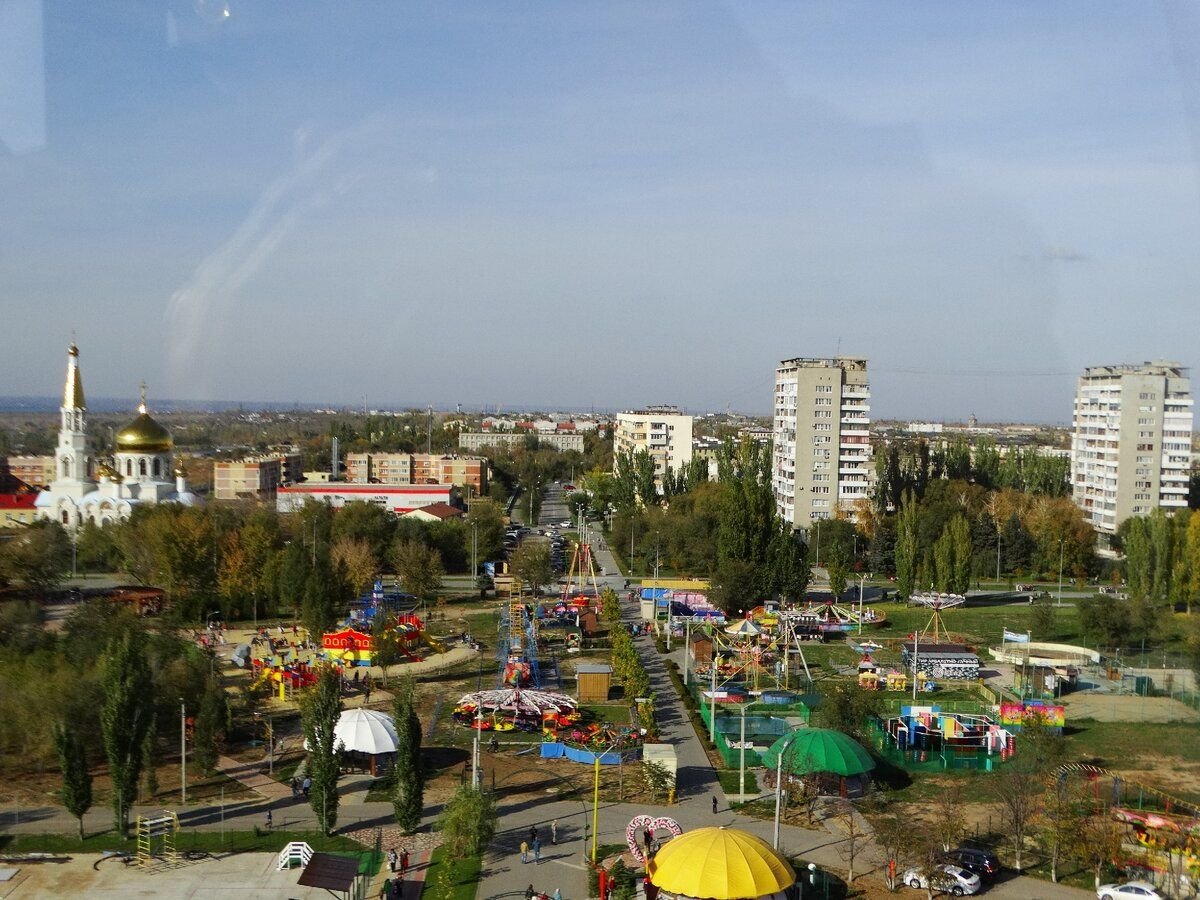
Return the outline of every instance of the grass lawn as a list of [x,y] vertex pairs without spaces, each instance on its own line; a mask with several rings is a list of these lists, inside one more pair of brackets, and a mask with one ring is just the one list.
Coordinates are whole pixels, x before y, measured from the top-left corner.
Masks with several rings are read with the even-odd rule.
[[[474,900],[477,892],[481,869],[481,860],[479,856],[460,858],[448,858],[447,849],[443,845],[433,851],[424,879],[424,891],[428,896],[435,897],[439,900]],[[445,881],[447,889],[442,887]]]
[[[740,775],[738,770],[718,770],[717,773],[719,782],[725,793],[736,794],[740,792]],[[756,775],[753,771],[747,770],[745,782],[747,794],[757,794],[759,790]]]
[[630,710],[627,704],[583,704],[579,708],[584,715],[584,722],[609,722],[615,724],[630,724]]
[[1200,742],[1196,725],[1190,723],[1098,722],[1090,719],[1068,720],[1065,732],[1070,755],[1074,759],[1095,759],[1102,765],[1109,765],[1124,769],[1137,768],[1141,762],[1166,757],[1189,763],[1200,763]]
[[[984,606],[967,605],[943,611],[942,622],[953,633],[977,645],[999,644],[1003,628],[1018,632],[1034,631],[1031,624],[1032,608],[1025,603],[986,605]],[[863,637],[874,636],[893,639],[906,637],[910,632],[923,630],[931,619],[930,611],[920,607],[908,607],[897,604],[885,604],[880,607],[887,612],[888,625],[864,630]],[[1077,610],[1075,606],[1064,606],[1055,610],[1054,628],[1047,634],[1032,633],[1033,640],[1075,643],[1082,641]]]
[[[257,829],[253,831],[226,831],[223,836],[219,831],[184,830],[180,831],[177,847],[180,851],[195,850],[214,852],[265,852],[276,853],[286,844],[293,841],[306,841],[314,850],[342,853],[360,853],[364,850],[361,844],[346,837],[336,835],[325,837],[318,833],[276,830],[268,832]],[[87,836],[81,843],[77,836],[60,834],[10,835],[0,836],[0,852],[15,853],[35,851],[65,853],[99,853],[106,850],[122,850],[136,853],[136,843],[134,839],[123,840],[112,831]]]

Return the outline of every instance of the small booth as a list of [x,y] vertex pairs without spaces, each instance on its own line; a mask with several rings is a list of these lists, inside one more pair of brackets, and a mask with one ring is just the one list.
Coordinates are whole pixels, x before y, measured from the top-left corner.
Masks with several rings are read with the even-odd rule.
[[904,643],[902,651],[905,666],[910,670],[914,670],[917,675],[923,674],[928,678],[935,679],[978,680],[980,664],[979,657],[962,644],[910,642]]
[[776,769],[783,753],[782,768],[784,775],[815,779],[819,792],[824,795],[847,797],[861,797],[869,790],[871,773],[876,765],[869,753],[853,739],[835,729],[803,728],[797,732],[780,737],[762,756],[763,763],[770,769]]
[[579,702],[608,702],[612,676],[612,668],[609,664],[589,663],[580,663],[576,670],[578,687],[577,692]]
[[660,766],[670,774],[672,788],[671,792],[674,796],[674,787],[677,775],[678,763],[675,749],[671,744],[644,744],[642,750],[642,759],[644,763],[653,763]]
[[393,762],[398,746],[398,739],[392,717],[384,713],[367,709],[356,708],[346,710],[341,714],[334,730],[335,746],[344,751],[344,760],[354,767],[364,769],[374,776],[382,774]]

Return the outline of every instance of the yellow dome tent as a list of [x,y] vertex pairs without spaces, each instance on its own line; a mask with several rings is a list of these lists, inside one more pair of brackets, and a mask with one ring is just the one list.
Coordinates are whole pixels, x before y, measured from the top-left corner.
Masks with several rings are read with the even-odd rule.
[[688,832],[669,841],[648,864],[650,882],[661,891],[677,898],[694,898],[698,900],[754,900],[781,894],[797,880],[790,864],[765,841],[745,831],[721,827],[707,827]]

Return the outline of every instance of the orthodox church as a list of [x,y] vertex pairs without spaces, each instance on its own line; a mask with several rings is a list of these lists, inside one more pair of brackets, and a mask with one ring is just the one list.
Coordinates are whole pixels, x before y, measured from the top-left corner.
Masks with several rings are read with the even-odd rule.
[[137,417],[115,435],[115,454],[106,458],[93,458],[87,450],[86,404],[79,367],[79,349],[73,342],[68,349],[68,362],[56,456],[56,479],[36,499],[36,508],[40,517],[57,520],[70,530],[90,521],[98,525],[129,518],[135,506],[172,502],[189,506],[201,504],[200,498],[189,491],[183,466],[173,466],[173,440],[170,432],[147,413],[144,384]]

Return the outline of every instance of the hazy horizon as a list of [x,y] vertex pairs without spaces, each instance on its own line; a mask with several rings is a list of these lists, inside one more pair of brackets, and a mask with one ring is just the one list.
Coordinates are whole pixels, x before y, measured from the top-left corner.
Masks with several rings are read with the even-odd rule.
[[1169,358],[1189,365],[1200,284],[1200,10],[1177,0],[1157,4],[711,3],[289,5],[283,8],[212,0],[123,5],[12,0],[0,7],[0,287],[11,321],[29,325],[6,351],[8,394],[55,396],[74,333],[89,395],[134,398],[144,378],[154,399],[387,407],[623,408],[667,401],[692,409],[769,414],[775,365],[792,356],[860,355],[870,360],[873,418],[1062,423],[1070,419],[1075,382],[1084,366]]

